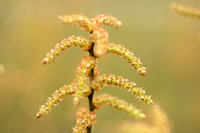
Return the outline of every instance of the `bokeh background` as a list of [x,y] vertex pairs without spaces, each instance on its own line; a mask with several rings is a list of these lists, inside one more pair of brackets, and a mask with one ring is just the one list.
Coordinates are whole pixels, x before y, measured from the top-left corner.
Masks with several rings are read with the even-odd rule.
[[[136,56],[140,57],[145,67],[147,67],[148,73],[146,77],[142,77],[121,58],[113,55],[109,55],[99,60],[99,68],[101,73],[111,73],[125,77],[137,83],[138,86],[143,86],[147,93],[151,95],[154,101],[159,104],[167,114],[169,119],[171,128],[173,133],[199,133],[200,131],[200,76],[200,21],[193,19],[185,18],[171,12],[169,6],[171,2],[175,2],[186,5],[200,8],[200,1],[198,0],[139,0],[53,0],[0,0],[0,64],[4,66],[5,72],[0,74],[0,133],[33,133],[37,132],[50,133],[70,133],[76,121],[76,111],[79,107],[74,107],[72,103],[72,98],[67,98],[47,116],[40,119],[34,118],[39,106],[45,103],[48,96],[56,89],[65,84],[71,83],[75,77],[76,66],[83,56],[88,54],[77,48],[73,48],[62,54],[61,58],[56,60],[56,63],[45,66],[40,63],[41,59],[45,56],[48,51],[64,38],[73,35],[83,35],[89,39],[88,33],[80,30],[79,26],[75,27],[65,27],[57,22],[57,15],[62,14],[67,14],[82,13],[90,17],[102,13],[110,14],[123,21],[123,26],[117,30],[103,26],[109,31],[109,38],[110,42],[120,43],[134,52]],[[126,115],[108,107],[105,107],[97,111],[97,116],[98,122],[94,128],[94,133],[109,133],[114,131],[121,121],[133,120]],[[106,92],[123,99],[134,104],[148,114],[149,107],[135,99],[133,96],[123,90],[118,88],[107,87],[97,93]],[[88,107],[88,102],[86,98],[80,106],[84,106]]]

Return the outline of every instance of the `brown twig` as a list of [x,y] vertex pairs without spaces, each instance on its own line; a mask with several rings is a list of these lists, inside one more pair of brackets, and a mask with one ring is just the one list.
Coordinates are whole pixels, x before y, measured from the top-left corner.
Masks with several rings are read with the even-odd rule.
[[[89,104],[89,109],[92,113],[93,112],[95,108],[94,109],[93,101],[93,97],[94,91],[91,86],[92,93],[88,96]],[[94,78],[94,69],[95,68],[91,69],[90,76],[90,84],[91,82]],[[92,46],[90,50],[89,51],[90,55],[93,56],[94,56],[93,50],[94,44],[93,42],[92,45]],[[89,127],[87,127],[87,133],[91,133],[92,125]],[[90,33],[92,33],[91,31]]]

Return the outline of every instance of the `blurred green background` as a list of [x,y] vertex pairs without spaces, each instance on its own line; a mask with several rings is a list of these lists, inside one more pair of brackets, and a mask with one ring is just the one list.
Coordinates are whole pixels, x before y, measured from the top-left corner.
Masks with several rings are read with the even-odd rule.
[[[200,21],[193,19],[185,18],[171,12],[169,6],[171,2],[175,2],[186,5],[200,8],[200,0],[194,0],[135,0],[56,0],[0,0],[0,64],[3,64],[5,68],[5,73],[0,75],[0,133],[33,133],[37,132],[50,133],[70,133],[76,121],[76,110],[80,107],[74,107],[72,103],[72,98],[66,99],[47,116],[40,119],[34,118],[39,106],[45,103],[48,96],[56,89],[66,84],[71,83],[75,77],[76,66],[83,56],[88,54],[77,48],[73,48],[62,54],[61,58],[56,60],[56,63],[45,66],[40,63],[41,59],[45,56],[48,51],[64,38],[73,35],[83,35],[89,39],[88,33],[81,31],[79,26],[73,27],[65,27],[57,22],[57,15],[62,14],[67,14],[82,13],[90,17],[103,13],[110,14],[123,21],[123,25],[117,30],[103,26],[108,30],[110,42],[120,43],[134,52],[136,56],[141,57],[141,60],[148,71],[147,76],[142,77],[121,58],[113,55],[109,55],[99,60],[99,68],[101,73],[111,73],[122,76],[136,82],[138,86],[143,86],[147,93],[150,94],[155,102],[160,104],[163,110],[167,113],[173,133],[200,133],[200,95],[200,36]],[[127,115],[109,107],[105,107],[97,111],[97,118],[98,122],[94,128],[94,133],[107,133],[114,132],[115,127],[122,121],[131,120]],[[147,114],[149,107],[135,99],[132,95],[119,88],[106,87],[97,93],[106,92],[135,104]],[[86,98],[80,106],[88,106],[88,102]]]

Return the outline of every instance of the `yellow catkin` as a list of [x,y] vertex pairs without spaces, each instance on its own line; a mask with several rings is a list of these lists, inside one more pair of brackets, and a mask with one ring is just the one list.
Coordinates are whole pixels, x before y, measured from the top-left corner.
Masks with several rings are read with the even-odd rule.
[[163,110],[158,104],[156,104],[152,106],[151,109],[151,114],[153,121],[152,119],[152,123],[154,126],[158,131],[159,132],[166,133],[170,133],[170,126],[169,121],[167,117],[167,115]]
[[71,48],[72,46],[79,47],[85,51],[87,51],[91,48],[91,44],[89,40],[88,42],[84,37],[80,36],[76,37],[77,36],[72,36],[67,39],[64,39],[62,42],[57,44],[54,49],[52,49],[48,54],[47,52],[47,56],[41,61],[43,65],[44,64],[48,64],[54,62],[55,58],[59,56],[61,56],[59,55],[67,49],[65,48]]
[[58,21],[64,24],[67,24],[71,26],[72,25],[78,25],[85,19],[87,19],[87,17],[82,14],[75,14],[73,15],[59,15],[58,17]]
[[107,45],[108,45],[108,34],[106,30],[102,28],[99,28],[95,29],[92,33],[91,35],[90,33],[90,41],[91,41],[96,44]]
[[55,91],[52,95],[52,97],[49,97],[46,104],[41,106],[40,105],[39,111],[36,116],[36,118],[40,118],[40,117],[45,115],[49,113],[57,104],[65,98],[69,96],[74,94],[73,85],[74,84],[71,84],[67,86],[65,85],[59,89]]
[[129,64],[135,68],[138,72],[139,74],[145,76],[146,74],[146,68],[144,67],[142,67],[142,63],[138,57],[134,56],[133,52],[132,52],[123,46],[119,44],[110,43],[108,47],[108,52],[114,54],[116,54],[123,58],[127,60]]
[[148,119],[149,120],[144,122],[140,121],[135,122],[129,121],[131,122],[123,122],[118,126],[118,130],[121,132],[126,133],[170,133],[170,128],[168,119],[166,113],[162,110],[158,104],[155,104],[151,106],[150,117],[147,116]]
[[95,123],[96,123],[96,113],[94,112],[90,112],[85,108],[80,108],[77,112],[77,118],[76,125],[73,129],[72,127],[73,133],[86,133],[87,131],[87,127],[89,127]]
[[84,79],[80,80],[76,79],[75,81],[74,79],[73,85],[74,83],[73,87],[74,91],[75,92],[73,96],[74,96],[74,97],[73,101],[74,105],[79,105],[82,99],[85,97],[89,96],[91,93],[92,92],[89,86],[87,85],[86,84]]
[[140,119],[145,118],[145,115],[138,109],[133,106],[131,105],[133,104],[129,104],[123,100],[121,100],[116,97],[114,97],[108,94],[101,94],[99,95],[94,97],[93,101],[93,105],[98,109],[102,107],[102,106],[106,106],[106,105],[111,107],[114,108],[118,109],[119,111],[123,111],[125,112],[132,117],[136,119]]
[[97,20],[98,24],[101,25],[103,24],[106,25],[113,27],[117,29],[118,28],[122,25],[122,22],[120,21],[116,18],[110,15],[102,14],[98,14],[100,15],[95,16],[94,19]]
[[81,100],[82,99],[87,96],[91,93],[91,90],[87,84],[86,86],[86,81],[90,76],[90,72],[92,68],[95,68],[97,62],[93,56],[89,55],[88,56],[84,56],[81,61],[78,65],[76,71],[76,78],[77,78],[75,82],[76,82],[75,88],[75,92],[73,101],[75,105],[79,105]]
[[102,28],[97,28],[93,30],[92,34],[90,34],[90,41],[94,43],[95,44],[93,49],[95,57],[99,58],[105,56],[107,54],[108,48],[108,34],[106,30]]
[[76,75],[77,79],[84,79],[88,77],[89,77],[90,70],[96,66],[97,62],[95,59],[96,58],[90,55],[86,56],[84,56],[81,60],[80,64],[79,62],[76,70]]
[[172,3],[170,6],[172,11],[173,11],[179,14],[184,16],[193,18],[200,19],[200,9],[195,8],[182,5],[179,5],[175,3]]
[[93,29],[94,28],[92,23],[91,19],[81,14],[77,14],[73,15],[64,15],[66,16],[59,15],[58,17],[58,21],[64,24],[68,24],[69,26],[76,25],[80,25],[82,30],[84,30],[88,32],[91,32]]
[[109,85],[110,86],[122,87],[123,88],[127,91],[129,92],[138,98],[138,99],[143,101],[148,104],[152,104],[153,102],[151,98],[151,96],[147,96],[145,93],[145,91],[141,88],[135,86],[137,85],[133,82],[128,80],[129,79],[124,79],[124,78],[120,76],[116,76],[112,74],[103,74],[98,76],[96,76],[98,77],[93,80],[91,85],[94,90],[98,91],[100,89],[104,87]]
[[58,21],[62,23],[63,24],[68,24],[69,26],[76,25],[80,25],[81,29],[88,32],[92,32],[94,30],[100,26],[98,25],[105,25],[113,27],[117,29],[118,28],[122,25],[122,24],[123,23],[116,18],[110,15],[100,14],[96,16],[91,19],[81,14],[75,14],[73,15],[59,15],[58,17]]

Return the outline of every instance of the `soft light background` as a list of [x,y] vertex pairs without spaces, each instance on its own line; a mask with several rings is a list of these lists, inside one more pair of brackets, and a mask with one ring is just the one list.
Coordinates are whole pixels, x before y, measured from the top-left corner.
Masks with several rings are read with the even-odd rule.
[[[78,108],[73,106],[71,98],[66,99],[47,116],[40,119],[34,118],[39,106],[45,103],[48,96],[56,89],[60,87],[64,84],[70,84],[75,77],[75,72],[76,66],[83,56],[88,54],[77,48],[73,48],[64,53],[59,60],[58,58],[55,64],[44,66],[40,63],[41,60],[51,48],[65,37],[73,35],[83,35],[87,38],[89,38],[88,34],[77,27],[65,27],[57,22],[57,15],[62,14],[67,14],[82,13],[90,17],[102,13],[112,14],[114,16],[123,21],[123,26],[118,30],[113,29],[105,26],[109,33],[110,42],[119,43],[134,51],[135,55],[140,57],[146,68],[147,66],[148,73],[146,77],[142,77],[122,59],[117,56],[109,55],[99,60],[100,73],[112,73],[116,75],[120,75],[136,82],[138,86],[143,86],[147,93],[151,95],[155,102],[159,103],[168,115],[173,133],[200,133],[200,95],[200,36],[200,21],[193,19],[185,18],[171,12],[169,6],[171,2],[175,2],[194,7],[200,7],[200,0],[175,0],[177,1],[166,0],[65,0],[0,0],[0,64],[3,64],[5,68],[5,73],[0,75],[0,133],[33,133],[37,132],[50,133],[70,133],[72,128],[75,124],[75,115]],[[105,107],[97,111],[97,116],[98,122],[94,128],[94,133],[109,133],[114,131],[121,121],[132,120],[126,115],[108,107]],[[108,87],[97,93],[107,92],[124,99],[135,104],[147,114],[149,107],[137,100],[128,93],[118,88]],[[80,106],[88,106],[87,99]]]

